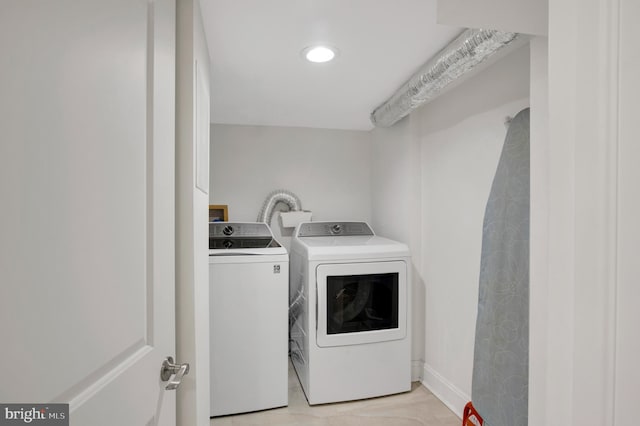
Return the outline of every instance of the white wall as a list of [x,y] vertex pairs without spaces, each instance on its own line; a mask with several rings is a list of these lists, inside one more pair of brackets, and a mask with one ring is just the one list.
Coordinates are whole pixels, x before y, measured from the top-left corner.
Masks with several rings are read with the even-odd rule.
[[[255,221],[266,197],[272,190],[283,189],[291,191],[300,198],[303,209],[313,211],[313,221],[330,220],[356,220],[367,221],[371,220],[370,147],[368,132],[297,128],[211,124],[211,147],[210,204],[228,204],[230,221]],[[283,244],[288,247],[292,230],[282,230],[276,213],[272,221],[272,228]]]
[[424,382],[448,404],[459,415],[463,406],[470,399],[482,232],[482,223],[487,200],[506,132],[504,121],[506,116],[512,116],[528,105],[529,67],[528,48],[513,53],[451,93],[427,106],[414,117],[421,123],[423,222],[422,261],[425,286],[425,359]]
[[[423,300],[414,300],[414,320],[423,322],[414,326],[417,341],[424,335],[424,346],[419,349],[414,348],[413,357],[424,361],[423,382],[459,415],[470,396],[482,229],[484,210],[506,132],[504,117],[514,115],[528,105],[529,83],[529,49],[525,47],[513,53],[434,101],[421,108],[392,129],[375,129],[372,158],[374,181],[384,183],[373,187],[373,223],[380,227],[385,221],[380,206],[389,205],[401,206],[399,224],[388,228],[394,237],[408,242],[413,252],[417,275],[414,280],[414,296]],[[408,215],[402,215],[402,208],[410,209]]]
[[421,164],[419,146],[413,134],[414,129],[409,117],[390,128],[376,128],[371,133],[372,162],[371,166],[372,226],[376,233],[382,236],[403,242],[409,245],[412,257],[412,295],[411,306],[412,328],[412,381],[421,380],[424,361],[424,286],[420,269],[422,259],[421,252],[421,185],[420,172]]

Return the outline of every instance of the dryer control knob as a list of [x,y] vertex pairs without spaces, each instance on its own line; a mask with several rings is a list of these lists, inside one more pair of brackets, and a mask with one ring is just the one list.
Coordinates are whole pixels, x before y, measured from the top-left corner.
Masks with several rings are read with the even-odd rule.
[[231,235],[234,233],[234,229],[232,226],[228,225],[224,227],[223,230],[224,235],[230,236]]
[[331,228],[331,233],[334,235],[338,235],[342,233],[342,226],[339,224],[334,224]]

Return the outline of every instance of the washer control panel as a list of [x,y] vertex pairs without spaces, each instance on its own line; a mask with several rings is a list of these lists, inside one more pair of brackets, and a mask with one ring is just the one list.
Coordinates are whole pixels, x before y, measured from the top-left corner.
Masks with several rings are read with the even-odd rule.
[[209,222],[209,249],[238,249],[280,247],[279,243],[274,239],[271,231],[266,223],[223,222]]

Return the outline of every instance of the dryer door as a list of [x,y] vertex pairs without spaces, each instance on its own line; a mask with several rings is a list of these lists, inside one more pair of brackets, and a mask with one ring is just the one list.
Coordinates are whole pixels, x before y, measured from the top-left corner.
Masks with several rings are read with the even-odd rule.
[[321,264],[316,268],[317,288],[317,345],[323,347],[353,345],[403,339],[407,334],[407,264],[403,261],[333,264]]

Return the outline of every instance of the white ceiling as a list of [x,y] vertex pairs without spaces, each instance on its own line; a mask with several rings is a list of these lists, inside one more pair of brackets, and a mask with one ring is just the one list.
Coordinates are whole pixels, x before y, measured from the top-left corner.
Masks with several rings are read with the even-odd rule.
[[[211,121],[215,123],[365,130],[372,129],[368,115],[409,78],[413,72],[460,33],[461,29],[436,24],[436,0],[200,0],[211,61]],[[320,43],[337,47],[340,55],[332,63],[312,64],[302,58],[301,52],[305,47]]]

